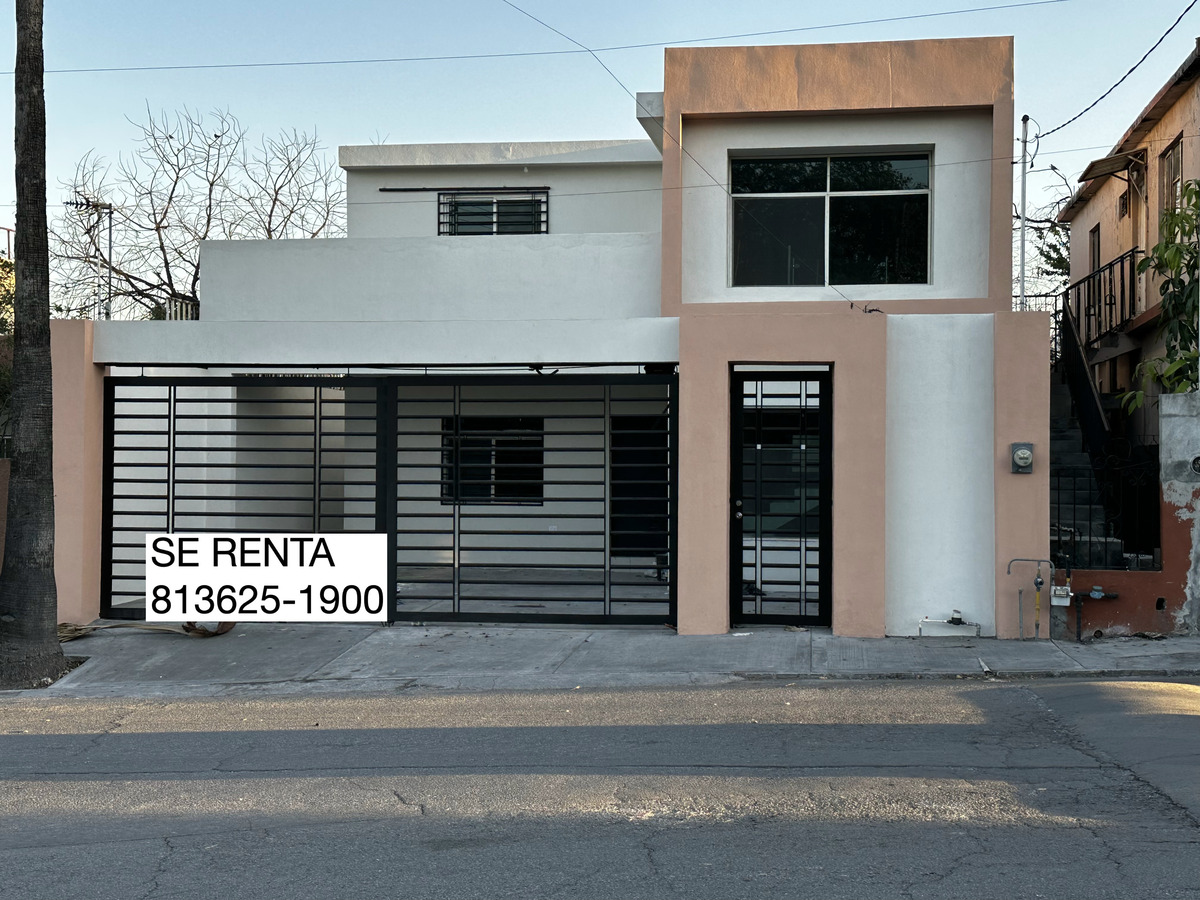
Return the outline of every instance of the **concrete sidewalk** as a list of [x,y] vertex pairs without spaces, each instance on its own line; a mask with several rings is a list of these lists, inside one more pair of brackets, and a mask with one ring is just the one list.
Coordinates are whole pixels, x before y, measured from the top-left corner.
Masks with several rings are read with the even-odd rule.
[[749,628],[718,636],[679,636],[669,629],[644,627],[446,626],[264,625],[239,625],[227,635],[207,639],[121,628],[100,631],[63,646],[67,655],[88,657],[88,661],[45,691],[8,693],[63,697],[183,697],[346,692],[389,692],[412,688],[472,690],[717,684],[760,679],[1159,675],[1200,677],[1200,637],[1112,638],[1088,644],[953,637],[865,639],[832,636],[826,629]]

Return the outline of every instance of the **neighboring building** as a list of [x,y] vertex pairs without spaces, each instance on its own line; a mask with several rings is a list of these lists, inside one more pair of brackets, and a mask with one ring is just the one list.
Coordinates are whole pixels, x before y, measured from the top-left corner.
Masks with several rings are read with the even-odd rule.
[[[1086,604],[1082,632],[1176,631],[1184,622],[1186,589],[1192,554],[1191,513],[1182,514],[1177,503],[1163,502],[1159,476],[1160,406],[1156,387],[1150,384],[1144,407],[1130,415],[1122,408],[1121,395],[1142,385],[1135,376],[1138,363],[1164,352],[1158,332],[1159,287],[1152,273],[1137,273],[1137,262],[1158,242],[1161,212],[1178,204],[1182,182],[1200,176],[1200,144],[1196,136],[1200,113],[1200,43],[1145,108],[1106,157],[1093,161],[1082,173],[1080,187],[1058,218],[1071,227],[1071,283],[1064,299],[1060,358],[1056,365],[1057,422],[1064,423],[1069,410],[1080,427],[1074,434],[1064,424],[1056,430],[1056,445],[1062,448],[1052,470],[1051,551],[1084,570],[1076,575],[1075,586],[1098,584],[1121,596],[1115,600]],[[1067,628],[1072,635],[1077,626],[1073,612]]]
[[[199,322],[56,323],[56,389],[66,405],[56,421],[63,616],[136,615],[141,603],[141,537],[147,530],[385,531],[395,551],[393,619],[674,622],[682,633],[716,633],[754,621],[826,625],[845,635],[916,634],[922,618],[947,619],[955,609],[989,635],[1033,635],[1032,567],[1009,560],[1048,556],[1048,316],[1010,311],[1012,40],[995,38],[893,43],[667,50],[664,92],[638,95],[638,115],[651,141],[345,147],[349,237],[330,241],[210,242],[203,247]],[[1032,473],[1015,471],[1012,443],[1033,443]]]

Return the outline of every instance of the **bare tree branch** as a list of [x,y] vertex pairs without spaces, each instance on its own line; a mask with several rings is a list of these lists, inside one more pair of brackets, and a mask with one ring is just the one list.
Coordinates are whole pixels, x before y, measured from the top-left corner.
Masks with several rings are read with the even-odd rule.
[[[114,318],[160,318],[197,305],[200,243],[205,240],[333,238],[344,233],[344,190],[339,170],[315,137],[295,130],[248,145],[246,130],[231,112],[219,110],[207,114],[185,109],[171,115],[147,110],[145,121],[135,123],[137,149],[111,164],[92,153],[80,160],[73,178],[61,185],[83,208],[64,208],[52,224],[52,261],[55,274],[55,311],[62,316],[92,316],[108,297],[110,273]],[[113,241],[111,259],[108,250],[109,213],[105,205],[111,205]]]

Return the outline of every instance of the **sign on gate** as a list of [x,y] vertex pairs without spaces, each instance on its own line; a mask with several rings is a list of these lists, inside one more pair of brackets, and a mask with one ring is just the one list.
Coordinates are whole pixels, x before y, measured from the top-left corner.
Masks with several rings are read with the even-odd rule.
[[387,620],[387,539],[385,534],[176,533],[146,535],[146,621],[299,622],[381,622]]

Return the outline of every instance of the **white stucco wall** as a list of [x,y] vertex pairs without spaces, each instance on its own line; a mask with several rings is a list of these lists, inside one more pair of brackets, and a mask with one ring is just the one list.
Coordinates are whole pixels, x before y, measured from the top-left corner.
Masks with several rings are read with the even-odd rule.
[[[340,148],[338,159],[347,172],[348,232],[349,237],[417,237],[438,235],[438,192],[466,188],[549,188],[549,231],[553,234],[617,233],[661,230],[661,155],[651,142],[646,140],[350,146]],[[379,188],[404,188],[404,192],[383,191]]]
[[[970,299],[987,297],[987,282],[992,142],[990,111],[955,112],[687,121],[684,132],[682,290],[683,302],[930,299]],[[758,150],[813,155],[877,151],[929,151],[931,155],[931,224],[930,283],[923,285],[874,285],[826,287],[786,286],[731,287],[732,200],[728,192],[730,151]]]
[[1160,397],[1161,411],[1160,473],[1164,500],[1179,520],[1189,521],[1192,538],[1185,592],[1185,602],[1176,619],[1176,630],[1194,634],[1200,631],[1200,474],[1192,468],[1192,461],[1200,455],[1200,393],[1165,394]]
[[627,319],[337,322],[284,321],[280,322],[96,322],[92,362],[115,366],[167,366],[228,367],[240,371],[249,366],[311,367],[326,366],[349,367],[556,363],[632,364],[679,361],[678,318]]
[[[398,237],[438,236],[438,189],[481,187],[548,187],[548,226],[550,234],[582,234],[656,231],[661,229],[661,163],[613,166],[548,166],[500,167],[404,169],[353,171],[347,172],[348,234],[351,238]],[[380,192],[381,187],[429,187],[427,192]],[[446,236],[443,240],[464,240]]]
[[981,624],[984,635],[995,635],[995,566],[993,317],[988,315],[895,315],[888,318],[887,345],[886,494],[886,634],[916,635],[920,618],[949,619],[952,609],[959,609],[967,620]]
[[200,298],[203,322],[322,322],[609,319],[658,316],[660,309],[660,270],[661,240],[657,232],[596,235],[508,235],[494,236],[272,241],[213,241],[202,244]]

